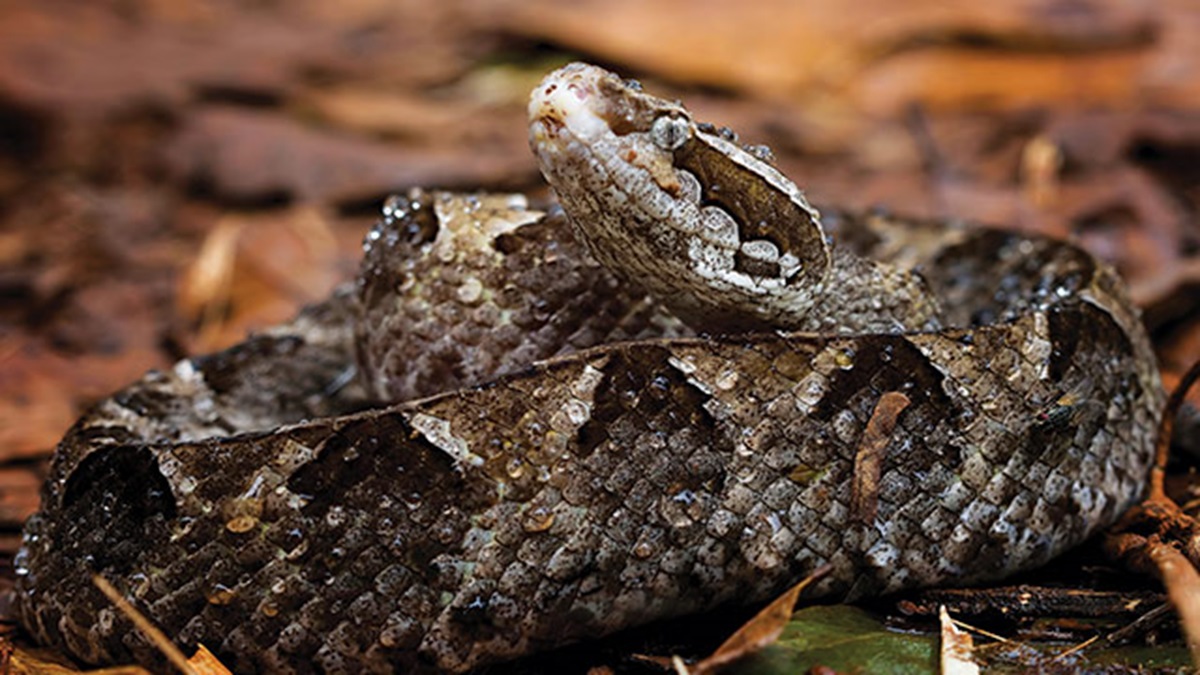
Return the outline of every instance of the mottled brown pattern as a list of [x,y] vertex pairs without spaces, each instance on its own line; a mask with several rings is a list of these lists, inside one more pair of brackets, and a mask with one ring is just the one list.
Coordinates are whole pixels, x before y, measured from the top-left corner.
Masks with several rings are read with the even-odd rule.
[[[391,203],[370,236],[360,282],[283,326],[228,350],[146,376],[88,413],[64,437],[17,562],[19,619],[38,639],[90,663],[159,662],[159,655],[91,585],[89,574],[101,573],[180,644],[205,643],[237,672],[458,671],[642,623],[730,603],[761,602],[825,563],[833,568],[814,590],[836,598],[993,579],[1042,563],[1113,520],[1142,490],[1162,395],[1146,334],[1112,270],[1070,245],[982,229],[825,211],[852,251],[915,273],[942,311],[938,331],[838,333],[774,331],[693,335],[641,292],[587,259],[561,214],[530,211],[519,197],[414,193]],[[886,439],[875,438],[869,509],[854,506],[854,467],[882,399],[900,400]]]

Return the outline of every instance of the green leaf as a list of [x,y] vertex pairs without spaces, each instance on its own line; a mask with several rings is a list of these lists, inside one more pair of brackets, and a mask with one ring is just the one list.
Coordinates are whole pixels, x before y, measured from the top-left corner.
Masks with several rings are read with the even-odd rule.
[[781,675],[785,673],[801,673],[814,666],[823,665],[841,672],[858,672],[925,675],[936,670],[937,645],[935,636],[909,634],[889,631],[867,611],[848,605],[808,607],[796,613],[776,643],[738,665],[733,671],[741,675]]
[[[847,605],[809,607],[796,612],[777,642],[731,667],[728,672],[737,675],[791,675],[804,672],[815,666],[825,666],[841,673],[879,673],[900,675],[937,673],[938,640],[936,634],[916,634],[889,630],[876,616],[865,610]],[[1194,673],[1188,650],[1182,646],[1138,646],[1106,648],[1093,646],[1058,659],[1071,645],[1059,643],[1015,643],[999,645],[988,639],[976,637],[976,658],[987,673],[1013,673],[1036,672],[1049,668],[1065,671],[1083,669],[1090,673]]]

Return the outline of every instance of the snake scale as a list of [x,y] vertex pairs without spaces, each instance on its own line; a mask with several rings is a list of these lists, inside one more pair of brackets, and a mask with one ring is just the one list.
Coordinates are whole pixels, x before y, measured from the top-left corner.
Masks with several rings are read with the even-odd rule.
[[360,278],[293,320],[226,350],[149,374],[88,412],[61,441],[17,560],[17,614],[34,637],[87,663],[160,662],[153,647],[91,584],[100,573],[181,645],[205,644],[237,672],[460,671],[669,616],[767,599],[824,563],[833,566],[814,591],[848,599],[921,586],[975,583],[1038,565],[1113,521],[1142,491],[1163,396],[1147,335],[1115,272],[1073,245],[989,229],[812,207],[761,148],[740,145],[731,132],[694,122],[688,111],[592,65],[572,64],[546,77],[530,101],[530,143],[562,206],[536,211],[521,196],[414,192],[390,200],[367,238]]

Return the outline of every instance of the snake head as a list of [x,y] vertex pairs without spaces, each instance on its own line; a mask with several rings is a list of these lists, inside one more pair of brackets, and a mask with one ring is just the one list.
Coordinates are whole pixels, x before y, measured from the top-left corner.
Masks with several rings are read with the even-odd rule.
[[795,324],[809,310],[830,268],[830,252],[815,209],[808,204],[800,190],[761,155],[746,149],[708,125],[697,124],[683,105],[647,94],[638,85],[593,65],[573,63],[548,75],[532,93],[529,107],[530,141],[544,176],[554,189],[576,231],[597,260],[630,281],[642,285],[687,322],[726,331]]

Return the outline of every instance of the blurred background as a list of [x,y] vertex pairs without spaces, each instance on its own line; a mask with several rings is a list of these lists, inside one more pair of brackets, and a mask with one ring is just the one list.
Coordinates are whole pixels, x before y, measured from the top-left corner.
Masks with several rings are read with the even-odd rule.
[[938,0],[834,2],[685,0],[484,1],[472,0],[181,2],[174,0],[0,1],[0,554],[14,550],[53,445],[84,407],[153,368],[236,342],[249,331],[280,321],[355,273],[362,235],[387,194],[413,187],[522,191],[549,199],[526,146],[525,100],[542,74],[572,59],[590,60],[642,81],[651,92],[684,99],[698,118],[737,129],[744,141],[771,145],[782,167],[816,202],[971,220],[1076,239],[1123,271],[1151,326],[1168,382],[1200,355],[1200,228],[1200,11],[1195,0],[1026,0],[953,4]]

